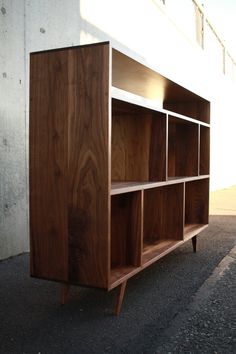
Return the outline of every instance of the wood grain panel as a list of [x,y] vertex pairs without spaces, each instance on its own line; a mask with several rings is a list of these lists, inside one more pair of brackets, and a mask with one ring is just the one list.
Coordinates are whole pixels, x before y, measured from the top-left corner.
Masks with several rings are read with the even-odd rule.
[[67,150],[68,138],[67,131],[68,123],[67,119],[68,113],[68,93],[67,89],[68,81],[68,65],[66,52],[31,55],[30,60],[30,103],[29,160],[30,192],[30,237],[31,259],[31,273],[33,276],[64,281],[68,281],[67,208]]
[[179,96],[179,101],[172,102],[170,101],[165,101],[163,105],[163,108],[181,114],[198,120],[206,123],[210,123],[210,103],[204,99],[200,99],[192,101],[182,101],[183,97]]
[[154,246],[157,241],[168,239],[181,240],[183,237],[183,184],[179,184],[177,185],[171,185],[144,191],[144,250],[147,245],[150,250],[150,243]]
[[176,118],[169,116],[168,135],[168,177],[193,176],[198,176],[198,156],[199,158],[198,149],[199,149],[198,142],[198,125]]
[[210,166],[210,129],[206,127],[201,126],[200,129],[200,174],[202,175],[206,174],[209,174]]
[[135,192],[114,196],[112,197],[111,212],[111,268],[118,268],[130,266],[140,266],[141,262],[141,253],[142,231],[142,218],[141,192]]
[[131,104],[113,99],[112,112],[112,181],[160,181],[166,179],[166,115],[162,113],[157,112]]
[[105,44],[98,46],[86,46],[75,50],[71,49],[68,53],[69,65],[68,72],[69,80],[70,114],[69,112],[68,149],[69,156],[68,163],[68,217],[69,239],[69,280],[80,284],[108,288],[109,258],[109,160],[110,123],[109,116],[109,46]]
[[112,128],[112,181],[149,181],[149,168],[148,164],[149,158],[149,148],[151,119],[151,115],[144,115],[136,117],[137,116],[125,114],[125,116],[121,115],[113,115]]
[[185,194],[185,225],[194,224],[208,224],[209,218],[209,178],[203,179],[196,181],[186,182]]
[[166,115],[157,112],[153,113],[152,120],[150,139],[149,150],[149,181],[165,181],[167,178],[166,172],[167,148],[167,120]]

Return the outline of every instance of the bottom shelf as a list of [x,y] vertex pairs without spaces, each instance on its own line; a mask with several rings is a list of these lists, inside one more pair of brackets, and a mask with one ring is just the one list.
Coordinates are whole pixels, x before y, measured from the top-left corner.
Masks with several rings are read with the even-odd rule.
[[109,288],[111,289],[115,287],[141,270],[141,267],[129,266],[121,266],[119,267],[115,267],[111,269],[110,278],[110,284]]
[[186,224],[184,228],[184,240],[168,239],[157,240],[149,239],[145,239],[143,245],[142,262],[142,266],[136,266],[128,265],[113,267],[111,270],[110,277],[109,290],[114,288],[140,271],[156,261],[169,253],[179,246],[198,234],[206,228],[207,228],[208,224],[199,224]]
[[195,223],[197,224],[186,224],[184,227],[184,240],[190,239],[191,238],[199,233],[205,229],[208,225],[209,224],[199,224]]
[[143,250],[142,263],[144,267],[154,262],[158,259],[162,257],[167,254],[180,245],[183,241],[182,240],[168,239],[164,239],[166,240],[161,240],[157,241],[154,243],[146,239],[143,245]]

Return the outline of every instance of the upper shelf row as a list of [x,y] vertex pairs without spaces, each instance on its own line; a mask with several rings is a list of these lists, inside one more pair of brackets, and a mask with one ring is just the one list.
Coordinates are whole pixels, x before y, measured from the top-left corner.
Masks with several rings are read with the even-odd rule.
[[200,121],[209,124],[210,122],[210,102],[177,84],[155,71],[151,68],[136,60],[113,48],[112,49],[112,86],[114,87],[139,96],[157,106]]
[[111,156],[111,178],[113,182],[124,182],[137,181],[141,182],[160,181],[165,181],[171,178],[200,176],[209,174],[209,155],[210,133],[209,127],[160,112],[152,110],[119,100],[113,98],[112,103],[112,133]]

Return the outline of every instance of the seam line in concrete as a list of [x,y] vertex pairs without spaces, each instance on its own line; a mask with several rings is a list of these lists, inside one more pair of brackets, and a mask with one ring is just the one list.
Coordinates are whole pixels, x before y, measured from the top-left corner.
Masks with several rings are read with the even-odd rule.
[[217,266],[212,273],[204,282],[195,295],[192,302],[189,307],[189,310],[194,310],[198,309],[201,304],[208,299],[214,288],[216,284],[222,277],[227,270],[228,270],[231,263],[236,261],[236,244],[229,252],[221,261]]

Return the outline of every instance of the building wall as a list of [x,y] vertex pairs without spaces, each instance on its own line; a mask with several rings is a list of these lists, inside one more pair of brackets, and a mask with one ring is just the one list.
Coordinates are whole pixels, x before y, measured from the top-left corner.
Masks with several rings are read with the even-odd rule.
[[171,21],[157,1],[147,0],[68,0],[0,0],[0,141],[0,206],[1,210],[0,219],[0,259],[8,257],[28,250],[28,125],[29,71],[29,52],[38,50],[75,45],[107,40],[128,53],[133,53],[145,59],[147,63],[156,67],[160,73],[179,83],[212,101],[212,122],[211,189],[221,188],[236,182],[236,169],[225,157],[229,155],[233,160],[233,153],[236,149],[236,143],[233,138],[233,118],[235,114],[232,95],[228,93],[228,88],[232,93],[235,88],[212,63],[212,61],[194,40],[191,32],[191,36]]
[[26,145],[26,117],[25,66],[25,43],[24,38],[25,34],[24,25],[24,1],[11,0],[13,1],[0,1],[0,259],[16,254],[28,249],[28,213],[27,190]]

